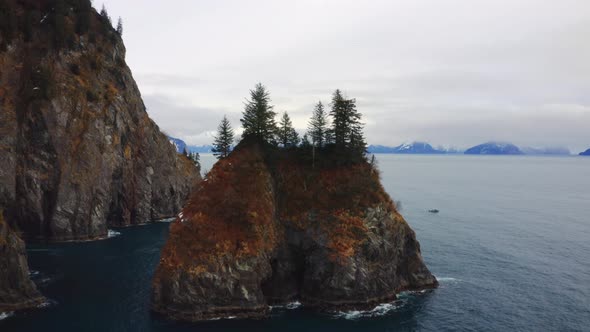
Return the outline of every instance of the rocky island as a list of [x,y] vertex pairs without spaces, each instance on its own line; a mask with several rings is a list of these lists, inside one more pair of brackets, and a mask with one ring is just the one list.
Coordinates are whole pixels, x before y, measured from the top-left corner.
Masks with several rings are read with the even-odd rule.
[[186,157],[176,153],[174,147],[147,114],[139,90],[125,61],[125,51],[120,32],[114,29],[106,12],[96,13],[89,0],[76,1],[36,0],[2,0],[0,4],[0,153],[0,206],[2,221],[0,228],[0,308],[19,308],[37,304],[40,296],[29,279],[24,244],[17,234],[29,241],[77,241],[106,238],[108,227],[141,224],[160,218],[175,216],[201,178],[198,167]]
[[[311,132],[316,148],[312,148],[305,138],[300,146],[289,134],[274,145],[268,126],[273,126],[268,96],[260,84],[252,93],[252,101],[247,105],[243,121],[245,137],[235,150],[215,164],[173,224],[153,280],[152,306],[155,311],[173,319],[195,321],[227,317],[260,318],[269,315],[269,305],[285,303],[296,300],[308,307],[324,310],[369,308],[383,302],[393,300],[400,291],[437,287],[437,281],[424,264],[415,234],[397,210],[380,183],[378,172],[374,165],[363,157],[364,146],[359,123],[354,121],[356,111],[353,99],[344,99],[337,89],[333,98],[334,136],[322,146],[322,131]],[[291,132],[287,121],[277,129],[286,128],[285,133]],[[347,128],[338,128],[351,118],[352,124]]]

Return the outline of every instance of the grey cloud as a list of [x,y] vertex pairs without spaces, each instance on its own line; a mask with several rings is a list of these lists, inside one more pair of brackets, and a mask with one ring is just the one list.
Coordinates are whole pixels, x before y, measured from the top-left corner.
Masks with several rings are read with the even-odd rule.
[[128,64],[132,68],[152,117],[168,132],[196,144],[205,144],[224,113],[229,115],[234,127],[238,127],[244,99],[256,82],[263,82],[270,90],[276,112],[288,111],[299,131],[303,133],[314,105],[319,99],[328,105],[333,89],[340,88],[357,99],[359,109],[364,115],[369,143],[394,145],[412,139],[430,140],[432,144],[465,147],[487,140],[509,140],[522,145],[566,145],[574,151],[590,146],[590,132],[587,128],[590,119],[590,43],[586,42],[590,24],[590,2],[583,0],[546,1],[526,0],[511,2],[459,0],[371,1],[304,0],[300,1],[202,1],[106,0],[111,17],[124,17]]

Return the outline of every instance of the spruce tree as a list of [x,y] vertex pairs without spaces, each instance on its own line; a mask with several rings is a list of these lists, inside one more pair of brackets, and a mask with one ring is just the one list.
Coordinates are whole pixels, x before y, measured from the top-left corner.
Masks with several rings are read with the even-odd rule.
[[333,138],[336,150],[344,156],[348,156],[353,161],[357,161],[363,158],[366,151],[366,143],[363,134],[363,125],[361,122],[361,115],[356,108],[356,99],[345,99],[339,89],[333,93],[332,104],[332,108],[330,114],[333,118],[333,125],[330,131]]
[[276,144],[274,137],[277,130],[276,122],[274,118],[276,114],[273,110],[273,107],[270,103],[269,93],[261,83],[258,83],[253,90],[250,90],[250,99],[246,101],[242,119],[240,119],[244,130],[242,136],[245,137],[253,136],[267,143]]
[[[105,6],[104,7],[104,3],[101,9],[100,14],[100,15],[102,19],[105,29],[106,28],[112,29],[112,22],[110,16],[109,16]],[[108,32],[108,29],[107,30]]]
[[190,152],[188,156],[190,160],[192,160],[196,165],[200,167],[200,156],[198,152]]
[[218,127],[218,134],[214,137],[214,141],[212,151],[215,156],[219,159],[227,157],[231,151],[231,149],[234,139],[234,134],[229,121],[225,115]]
[[284,112],[280,122],[277,135],[279,142],[284,148],[297,146],[299,143],[299,137],[297,131],[293,127],[292,123],[289,116],[287,112]]
[[119,17],[118,20],[116,31],[120,37],[121,35],[122,37],[123,31],[123,22],[121,17]]
[[333,121],[332,120],[333,125],[331,130],[331,134],[337,147],[341,148],[345,146],[346,140],[347,135],[349,131],[349,117],[347,113],[346,106],[346,102],[341,92],[337,89],[334,93],[332,97],[332,105],[330,113],[332,117]]
[[308,130],[311,137],[312,142],[316,147],[321,148],[325,145],[328,130],[327,125],[327,115],[324,109],[323,105],[320,100],[315,107],[313,114],[308,126]]

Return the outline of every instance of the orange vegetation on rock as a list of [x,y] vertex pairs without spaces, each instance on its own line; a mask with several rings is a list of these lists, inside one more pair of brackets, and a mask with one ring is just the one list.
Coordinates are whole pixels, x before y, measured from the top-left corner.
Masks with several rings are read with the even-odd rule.
[[162,264],[172,268],[192,264],[200,265],[210,263],[225,256],[236,257],[252,256],[264,251],[270,251],[275,247],[277,238],[277,229],[274,219],[275,211],[271,177],[264,163],[262,151],[257,149],[246,153],[234,153],[229,157],[218,162],[194,193],[179,217],[171,226],[169,239],[162,255]]
[[242,141],[228,157],[217,162],[171,227],[168,240],[162,251],[160,263],[154,275],[152,299],[152,309],[175,319],[196,321],[228,316],[237,317],[263,317],[268,313],[268,304],[299,300],[307,306],[325,308],[357,308],[392,300],[400,290],[436,287],[437,281],[424,265],[414,233],[395,209],[391,199],[380,184],[378,171],[367,161],[343,164],[333,161],[327,153],[315,161],[303,151],[295,149],[279,150],[254,141]]

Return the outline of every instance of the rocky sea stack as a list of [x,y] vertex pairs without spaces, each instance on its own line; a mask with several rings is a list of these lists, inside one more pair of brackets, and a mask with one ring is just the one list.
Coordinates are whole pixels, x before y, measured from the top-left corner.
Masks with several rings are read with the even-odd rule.
[[108,17],[98,14],[87,1],[29,1],[3,0],[0,11],[9,21],[2,22],[3,33],[0,42],[0,204],[8,223],[16,225],[26,239],[49,241],[87,240],[106,237],[108,226],[121,226],[145,223],[154,219],[173,216],[180,210],[191,190],[200,179],[199,170],[191,161],[177,153],[166,137],[148,116],[139,91],[125,60],[125,49],[120,35],[112,27]]
[[340,165],[332,163],[329,155],[312,160],[311,155],[295,150],[268,150],[260,143],[243,141],[232,153],[214,166],[171,227],[169,238],[163,250],[153,282],[152,306],[155,311],[174,319],[196,321],[229,316],[253,318],[267,317],[270,305],[298,300],[306,306],[324,310],[367,308],[396,298],[398,291],[437,287],[437,281],[424,264],[415,234],[398,212],[380,183],[378,172],[368,161]]

